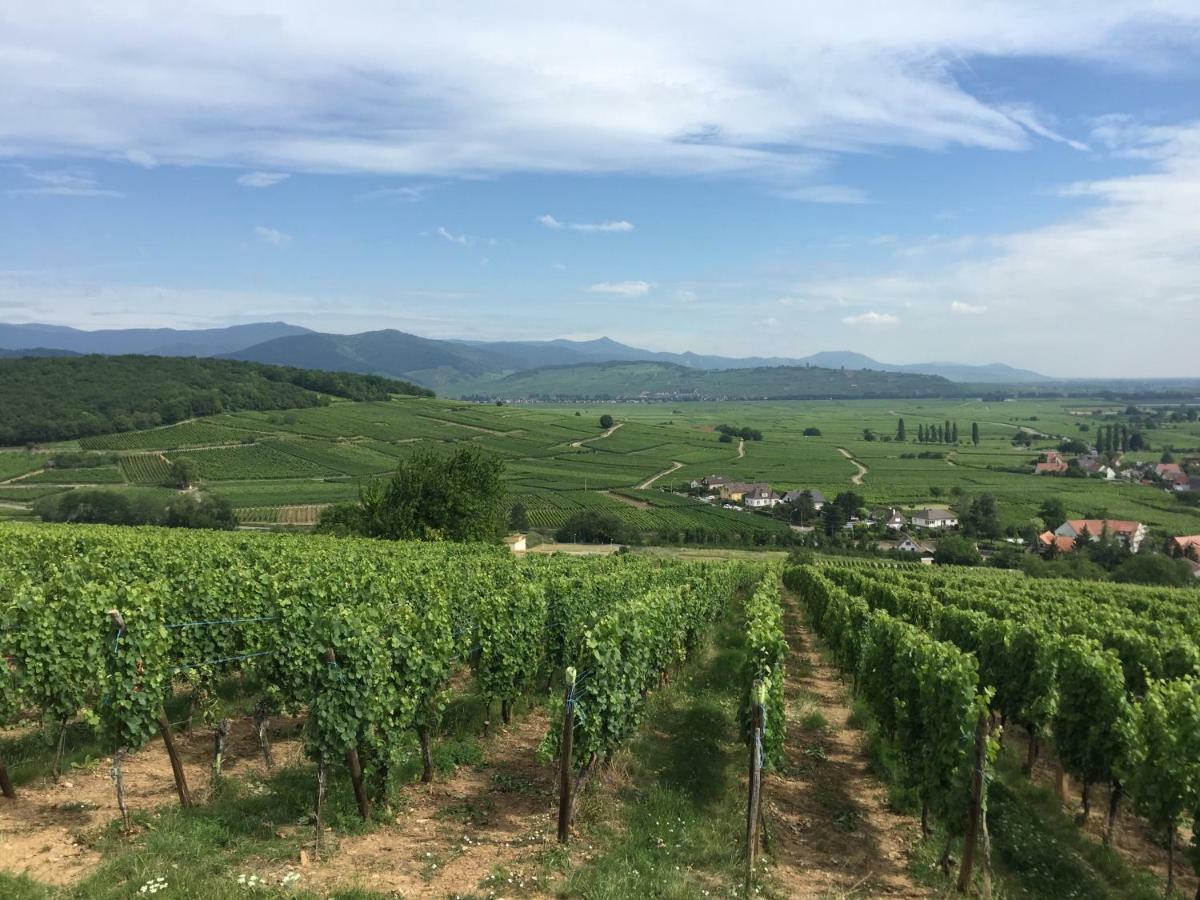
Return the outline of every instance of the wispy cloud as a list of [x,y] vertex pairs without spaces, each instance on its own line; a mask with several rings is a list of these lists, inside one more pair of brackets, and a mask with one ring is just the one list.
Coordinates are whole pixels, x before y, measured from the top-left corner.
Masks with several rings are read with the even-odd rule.
[[259,225],[254,228],[254,234],[262,240],[278,248],[283,248],[290,244],[292,237],[291,235],[275,228]]
[[85,170],[74,169],[54,170],[40,170],[22,165],[16,166],[28,180],[34,183],[30,186],[10,189],[4,192],[10,195],[38,195],[72,197],[100,197],[119,198],[125,196],[122,192],[101,187],[92,175]]
[[255,188],[267,188],[278,184],[288,179],[290,175],[286,173],[259,171],[254,171],[240,174],[236,180],[240,186]]
[[538,217],[537,221],[548,229],[555,230],[569,230],[581,232],[628,232],[634,230],[634,225],[627,220],[607,220],[597,223],[563,223],[550,214],[545,214]]
[[788,189],[777,192],[778,196],[803,202],[825,204],[865,204],[871,201],[866,192],[858,188],[834,184],[822,184]]
[[615,295],[630,298],[646,295],[652,287],[648,282],[639,280],[632,281],[608,282],[602,282],[590,285],[587,289],[589,292]]
[[423,199],[435,186],[431,184],[422,184],[418,185],[412,185],[377,188],[358,195],[359,200],[389,200],[398,203],[416,203]]
[[4,142],[24,155],[123,158],[130,148],[150,148],[159,163],[235,165],[265,171],[312,171],[473,177],[511,172],[641,173],[762,178],[775,185],[816,182],[838,153],[897,147],[932,149],[960,146],[1019,151],[1042,139],[1077,145],[1022,96],[996,102],[960,75],[971,57],[1103,61],[1112,68],[1167,66],[1191,53],[1200,10],[1194,0],[1112,0],[1087,16],[1075,4],[1022,2],[962,5],[916,0],[851,18],[840,5],[784,4],[763,0],[696,10],[681,0],[664,0],[649,13],[637,4],[601,4],[554,17],[535,6],[478,7],[466,21],[455,7],[432,3],[419,10],[348,0],[335,6],[276,4],[266,16],[251,15],[216,2],[197,2],[179,16],[137,16],[134,28],[124,4],[72,4],[69,14],[39,3],[9,4],[4,21],[7,46],[21,49],[0,59],[5,107]]
[[871,311],[860,314],[848,316],[841,320],[845,324],[854,327],[892,327],[900,324],[900,319],[896,316],[889,313],[882,313],[875,311]]
[[433,233],[449,242],[465,246],[472,240],[465,234],[454,234],[443,226],[438,226]]
[[981,304],[971,304],[958,301],[953,301],[950,305],[951,312],[958,315],[980,315],[987,312],[988,306]]

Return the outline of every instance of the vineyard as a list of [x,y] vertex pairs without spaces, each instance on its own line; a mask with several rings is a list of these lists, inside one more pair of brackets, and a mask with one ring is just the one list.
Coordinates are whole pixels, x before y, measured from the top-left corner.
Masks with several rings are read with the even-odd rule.
[[[302,715],[304,751],[314,768],[314,853],[321,851],[323,807],[334,770],[349,774],[358,811],[364,820],[386,795],[401,752],[415,733],[421,749],[424,781],[434,777],[429,738],[465,677],[507,723],[514,700],[567,680],[567,690],[552,707],[542,751],[562,762],[561,784],[581,784],[638,729],[649,693],[686,659],[740,587],[762,577],[761,565],[685,563],[627,556],[604,559],[516,558],[503,549],[480,545],[402,544],[296,536],[175,532],[66,526],[34,529],[0,526],[0,651],[7,660],[0,725],[35,716],[63,732],[76,719],[93,723],[113,761],[115,785],[126,828],[132,814],[123,797],[122,762],[158,735],[170,754],[179,801],[185,808],[197,802],[177,758],[165,708],[176,691],[210,697],[232,680],[254,692],[262,754],[270,760],[269,717]],[[559,834],[569,832],[575,793],[566,791]],[[0,762],[0,779],[9,795],[15,792]],[[774,589],[757,594],[778,604],[777,580]],[[218,772],[223,748],[218,740],[213,772]]]
[[[1019,729],[1026,737],[1025,771],[1032,771],[1044,747],[1053,749],[1061,773],[1080,783],[1080,821],[1092,815],[1092,795],[1103,787],[1108,797],[1104,843],[1111,844],[1121,803],[1130,804],[1160,837],[1168,852],[1168,885],[1175,881],[1180,833],[1200,831],[1200,593],[1023,579],[1005,574],[854,564],[792,567],[784,573],[785,584],[799,592],[811,620],[902,761],[909,784],[921,799],[923,828],[939,820],[948,834],[941,862],[949,868],[951,839],[965,836],[959,889],[970,887],[976,842],[987,856],[986,771],[1007,729]],[[1200,868],[1200,847],[1192,855]]]

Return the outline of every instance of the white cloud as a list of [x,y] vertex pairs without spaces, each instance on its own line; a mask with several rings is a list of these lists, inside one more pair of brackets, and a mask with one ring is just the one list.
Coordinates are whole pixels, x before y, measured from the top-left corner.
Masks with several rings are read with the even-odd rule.
[[284,248],[293,240],[291,235],[274,228],[259,225],[255,227],[254,232],[257,237],[270,244],[278,248]]
[[890,327],[898,325],[900,321],[898,317],[889,313],[882,313],[875,311],[869,311],[864,313],[843,318],[842,323],[854,327]]
[[54,170],[39,170],[19,164],[16,168],[20,170],[27,180],[34,183],[30,186],[5,190],[6,194],[15,196],[26,195],[32,196],[97,197],[119,198],[125,196],[122,192],[102,188],[88,171],[76,169]]
[[695,291],[688,289],[681,288],[676,290],[675,295],[676,300],[682,304],[689,304],[697,302],[698,297]]
[[371,200],[378,199],[389,200],[399,203],[416,203],[423,199],[426,194],[435,188],[433,184],[423,184],[394,187],[387,187],[375,189],[358,195],[359,200]]
[[470,238],[465,234],[461,234],[455,235],[443,226],[438,226],[435,230],[435,234],[443,238],[449,242],[465,246],[470,242]]
[[784,190],[777,192],[778,196],[803,202],[825,204],[864,204],[869,202],[869,198],[865,191],[854,187],[832,184],[820,184]]
[[550,214],[545,214],[538,217],[537,221],[548,229],[555,230],[570,230],[582,232],[626,232],[634,230],[634,224],[624,220],[608,220],[597,223],[563,223]]
[[630,298],[644,296],[650,291],[651,287],[647,281],[602,282],[591,285],[586,289],[590,292],[616,295]]
[[289,178],[289,174],[285,173],[257,171],[240,174],[236,180],[239,185],[254,188],[265,188],[273,186]]
[[1100,61],[1115,68],[1167,67],[1192,52],[1200,11],[1194,0],[1112,0],[1087,7],[1031,0],[986,4],[865,0],[850,15],[844,4],[782,4],[766,0],[698,9],[682,0],[646,5],[622,0],[554,16],[538,5],[473,5],[468,16],[455,4],[427,4],[419,9],[354,0],[332,5],[199,0],[166,16],[135,0],[95,4],[66,0],[56,4],[8,4],[4,16],[5,53],[0,54],[0,144],[10,156],[126,158],[131,147],[163,164],[221,164],[255,170],[472,176],[511,172],[606,172],[754,176],[797,190],[810,178],[818,190],[833,153],[892,147],[1021,149],[1038,139],[1080,144],[1054,127],[1022,97],[1006,97],[1003,105],[975,92],[961,61],[974,57]]
[[988,308],[986,305],[980,304],[976,305],[965,303],[958,301],[953,301],[950,305],[951,312],[960,315],[980,315],[986,313]]

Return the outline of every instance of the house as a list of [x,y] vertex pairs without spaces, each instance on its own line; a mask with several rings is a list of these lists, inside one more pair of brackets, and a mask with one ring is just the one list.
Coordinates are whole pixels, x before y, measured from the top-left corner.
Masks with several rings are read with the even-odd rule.
[[1038,541],[1041,548],[1046,550],[1052,543],[1059,553],[1067,553],[1072,552],[1075,548],[1075,542],[1073,537],[1056,535],[1054,532],[1046,531],[1039,535]]
[[1172,556],[1183,557],[1191,557],[1200,560],[1200,535],[1173,536],[1168,543],[1168,551]]
[[504,543],[512,553],[523,553],[527,551],[527,536],[524,534],[513,534],[504,538]]
[[873,518],[883,523],[888,530],[899,531],[908,526],[908,519],[898,509],[890,508],[891,509],[880,510],[877,515],[873,513]]
[[931,561],[934,553],[934,548],[926,543],[919,541],[909,534],[905,533],[897,543],[895,547],[896,551],[919,554],[923,557],[928,555]]
[[[751,483],[729,482],[720,486],[720,499],[742,502],[747,494],[764,491],[774,494],[770,484],[764,483]],[[776,495],[776,502],[778,502],[778,495]]]
[[[822,492],[816,489],[808,489],[814,508],[819,511],[824,507],[827,501]],[[782,502],[787,503],[798,503],[805,490],[793,490],[785,493],[782,498]]]
[[730,483],[730,478],[720,475],[711,475],[699,480],[691,482],[691,488],[703,488],[709,491],[717,490],[724,485]]
[[1164,480],[1171,480],[1185,474],[1178,463],[1160,463],[1154,466],[1154,474]]
[[938,510],[926,508],[917,512],[912,516],[911,523],[914,527],[931,528],[952,528],[958,526],[958,519],[955,514],[947,510]]
[[1129,520],[1089,519],[1067,520],[1054,531],[1055,535],[1070,538],[1073,542],[1086,531],[1091,541],[1098,541],[1105,532],[1123,544],[1132,552],[1136,553],[1146,535],[1146,527],[1141,523]]
[[1095,454],[1090,454],[1077,457],[1076,461],[1080,469],[1092,477],[1101,477],[1107,480],[1115,480],[1118,474],[1115,469],[1105,463],[1104,459]]
[[1062,455],[1059,451],[1047,451],[1043,454],[1044,458],[1044,462],[1052,464],[1061,463],[1066,463]]
[[1040,462],[1035,465],[1034,475],[1061,475],[1066,473],[1068,467],[1065,462],[1057,461],[1059,462]]
[[773,507],[781,501],[780,496],[767,485],[754,485],[743,496],[743,504],[749,508],[768,508]]

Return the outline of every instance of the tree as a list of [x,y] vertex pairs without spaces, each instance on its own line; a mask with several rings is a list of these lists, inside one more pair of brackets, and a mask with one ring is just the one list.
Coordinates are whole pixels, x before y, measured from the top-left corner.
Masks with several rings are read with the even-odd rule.
[[1065,506],[1061,500],[1055,497],[1051,497],[1043,501],[1038,512],[1038,516],[1045,521],[1048,528],[1055,523],[1060,524],[1066,520],[1067,514]]
[[978,422],[972,422],[971,436],[972,442],[975,446],[978,446],[980,442],[980,432]]
[[518,502],[513,504],[508,516],[508,529],[513,532],[523,533],[529,531],[529,524],[526,507],[522,503]]
[[599,423],[601,428],[606,429],[610,429],[614,423],[612,416],[608,414],[603,414],[600,418]]
[[792,524],[805,525],[810,525],[816,520],[817,512],[811,491],[805,489],[795,501],[786,505],[789,520]]
[[1175,458],[1169,449],[1165,449],[1160,458],[1160,463],[1165,464],[1175,463]]
[[907,441],[905,422],[901,416],[898,421],[896,436],[896,441]]
[[981,554],[972,542],[963,536],[951,534],[943,537],[938,541],[934,556],[935,562],[940,565],[952,565],[975,566],[982,562]]
[[952,437],[951,442],[958,445],[959,438],[957,422],[954,422],[952,426]]
[[477,446],[467,446],[448,453],[421,449],[399,464],[395,473],[387,480],[376,480],[362,487],[358,504],[335,507],[321,516],[321,530],[395,540],[498,541],[505,532],[506,491],[503,479],[504,462]]
[[556,540],[563,542],[604,543],[630,543],[635,536],[631,529],[614,513],[606,510],[592,509],[584,509],[572,514],[556,532]]
[[825,504],[822,511],[822,521],[826,535],[832,536],[840,532],[847,521],[847,517],[840,506],[835,502],[830,502]]
[[806,428],[802,431],[804,436],[821,436],[822,434],[821,430],[816,427],[811,426]]
[[942,434],[942,443],[949,443],[950,441],[952,430],[950,421],[946,420],[943,427]]
[[732,435],[725,433],[719,435],[718,441],[722,443],[732,443],[733,439]]
[[1194,582],[1190,567],[1186,562],[1158,554],[1143,553],[1134,555],[1126,554],[1126,559],[1113,569],[1112,578],[1115,582],[1181,587],[1191,586]]
[[186,489],[199,482],[199,465],[194,459],[187,457],[179,457],[169,462],[170,483],[182,489]]
[[162,524],[168,527],[201,528],[220,530],[233,530],[238,526],[231,502],[223,497],[215,497],[202,494],[179,495],[167,506]]
[[1141,432],[1135,432],[1129,437],[1128,444],[1128,449],[1132,451],[1141,451],[1150,449],[1149,444]]
[[985,492],[975,499],[970,505],[962,518],[963,529],[966,534],[984,537],[993,538],[1000,536],[1001,532],[997,504],[994,496]]

